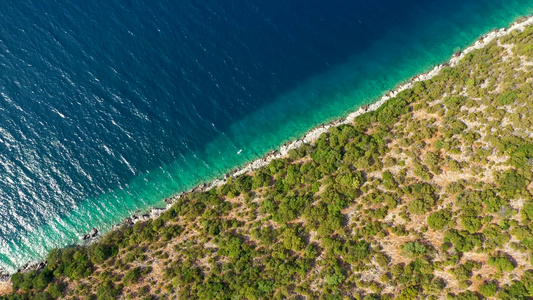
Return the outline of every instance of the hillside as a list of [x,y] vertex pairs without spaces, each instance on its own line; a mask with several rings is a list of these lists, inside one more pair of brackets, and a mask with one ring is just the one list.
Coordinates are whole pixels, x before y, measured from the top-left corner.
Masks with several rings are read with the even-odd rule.
[[479,299],[487,297],[502,299],[525,299],[533,296],[533,84],[533,27],[521,33],[515,32],[467,55],[453,68],[447,67],[430,80],[415,83],[413,88],[402,92],[375,111],[360,116],[351,124],[332,128],[315,142],[290,151],[288,158],[274,160],[268,166],[233,179],[217,189],[186,194],[158,219],[122,226],[90,246],[54,250],[48,256],[45,270],[14,274],[11,280],[14,292],[0,298],[11,299],[195,299]]

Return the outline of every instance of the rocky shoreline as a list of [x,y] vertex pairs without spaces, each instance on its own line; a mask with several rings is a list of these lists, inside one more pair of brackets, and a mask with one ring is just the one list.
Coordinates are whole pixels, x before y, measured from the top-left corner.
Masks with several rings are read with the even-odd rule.
[[[39,270],[43,269],[46,265],[46,261],[32,261],[34,262],[29,262],[25,265],[16,271],[19,272],[26,272]],[[0,269],[0,282],[4,282],[8,281],[11,277],[11,274],[8,273]]]
[[[527,16],[519,19],[507,28],[502,28],[498,30],[494,30],[482,36],[472,45],[461,51],[455,53],[448,62],[436,66],[430,71],[416,75],[404,83],[398,85],[395,89],[388,92],[375,103],[363,105],[358,109],[347,116],[316,127],[306,133],[302,138],[285,143],[277,150],[271,151],[261,158],[251,162],[242,167],[238,167],[227,173],[221,178],[202,184],[164,200],[167,205],[163,208],[151,208],[146,212],[136,213],[119,224],[113,225],[111,230],[116,230],[123,226],[130,226],[136,223],[157,218],[174,204],[176,200],[189,193],[207,191],[225,184],[228,178],[235,177],[251,172],[267,165],[273,160],[288,157],[289,150],[296,149],[304,144],[309,144],[314,142],[319,138],[321,134],[327,132],[329,128],[352,123],[356,117],[368,112],[376,110],[388,100],[395,97],[402,91],[412,88],[415,82],[428,80],[434,77],[444,68],[456,66],[461,59],[474,50],[481,49],[494,40],[504,36],[515,30],[522,31],[528,26],[533,24],[533,16]],[[80,244],[86,245],[97,241],[101,233],[98,229],[93,228],[90,232],[80,237]],[[28,263],[16,272],[23,272],[42,269],[47,265],[44,261],[39,261]],[[4,282],[9,280],[11,275],[0,269],[0,282]]]
[[129,224],[156,218],[169,209],[177,199],[189,193],[207,191],[225,184],[228,178],[232,177],[234,178],[253,171],[268,165],[273,160],[287,157],[290,150],[299,148],[302,144],[309,144],[314,142],[319,138],[321,134],[327,132],[329,128],[351,123],[359,116],[365,113],[376,110],[388,100],[395,97],[402,91],[412,88],[415,82],[428,80],[439,74],[441,70],[447,67],[453,67],[457,65],[459,61],[472,51],[483,48],[495,39],[500,38],[516,30],[522,31],[528,26],[533,24],[533,16],[523,17],[516,21],[509,27],[491,31],[483,35],[472,45],[461,51],[455,53],[448,62],[437,65],[430,71],[416,75],[406,82],[398,85],[395,89],[390,91],[383,96],[375,103],[363,105],[360,108],[346,116],[314,128],[306,133],[302,138],[283,144],[278,150],[274,150],[269,152],[261,158],[249,163],[242,167],[238,167],[227,173],[221,178],[210,181],[211,182],[201,184],[187,191],[180,193],[173,197],[164,200],[167,204],[165,208],[152,208],[147,213],[137,214],[123,221],[121,224],[113,226],[114,230],[122,225]]

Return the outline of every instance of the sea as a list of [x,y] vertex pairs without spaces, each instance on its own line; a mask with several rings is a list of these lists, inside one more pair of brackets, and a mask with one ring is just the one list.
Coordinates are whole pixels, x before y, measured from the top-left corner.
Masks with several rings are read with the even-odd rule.
[[533,1],[501,0],[371,0],[290,0],[284,1],[244,0],[70,0],[54,1],[32,0],[2,0],[0,4],[0,269],[12,273],[28,262],[42,260],[50,249],[79,243],[82,236],[95,228],[103,233],[134,213],[165,205],[163,200],[202,183],[218,178],[230,170],[259,158],[288,141],[299,138],[313,127],[343,116],[363,105],[372,103],[400,83],[443,62],[490,30],[508,26],[519,17],[533,13]]

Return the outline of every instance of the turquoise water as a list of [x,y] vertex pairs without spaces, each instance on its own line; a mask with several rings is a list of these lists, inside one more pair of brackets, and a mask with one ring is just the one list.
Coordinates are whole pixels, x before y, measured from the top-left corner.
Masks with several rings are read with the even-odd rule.
[[[361,1],[299,2],[284,4],[264,4],[251,1],[197,4],[188,1],[178,4],[162,1],[155,4],[139,3],[123,6],[114,1],[60,4],[39,4],[28,1],[0,4],[0,11],[7,23],[0,27],[0,62],[5,68],[0,82],[5,123],[0,123],[4,171],[2,176],[0,250],[0,267],[12,271],[31,260],[42,259],[49,249],[75,243],[94,226],[104,232],[136,211],[164,205],[162,200],[258,158],[320,124],[345,115],[363,105],[375,101],[398,84],[449,59],[454,52],[471,44],[482,34],[496,28],[507,27],[515,18],[533,13],[533,4],[522,1],[436,1],[432,3],[383,1],[370,4]],[[29,33],[16,45],[9,21]],[[17,24],[17,14],[31,8],[25,23]],[[111,24],[96,22],[104,17]],[[58,17],[48,18],[42,11]],[[45,43],[35,39],[44,35]]]

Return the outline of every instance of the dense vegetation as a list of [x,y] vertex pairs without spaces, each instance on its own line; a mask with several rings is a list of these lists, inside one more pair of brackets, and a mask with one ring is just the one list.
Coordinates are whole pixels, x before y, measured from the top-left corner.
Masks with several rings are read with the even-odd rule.
[[468,55],[455,68],[446,68],[431,80],[417,83],[375,111],[360,116],[353,124],[332,128],[314,143],[291,151],[288,158],[274,161],[253,173],[231,178],[220,188],[184,195],[158,219],[125,226],[106,235],[90,247],[74,247],[50,251],[45,269],[12,276],[13,292],[5,299],[165,299],[169,298],[232,299],[346,299],[480,299],[488,296],[503,299],[527,299],[533,296],[533,172],[533,28],[522,33],[516,32]]

